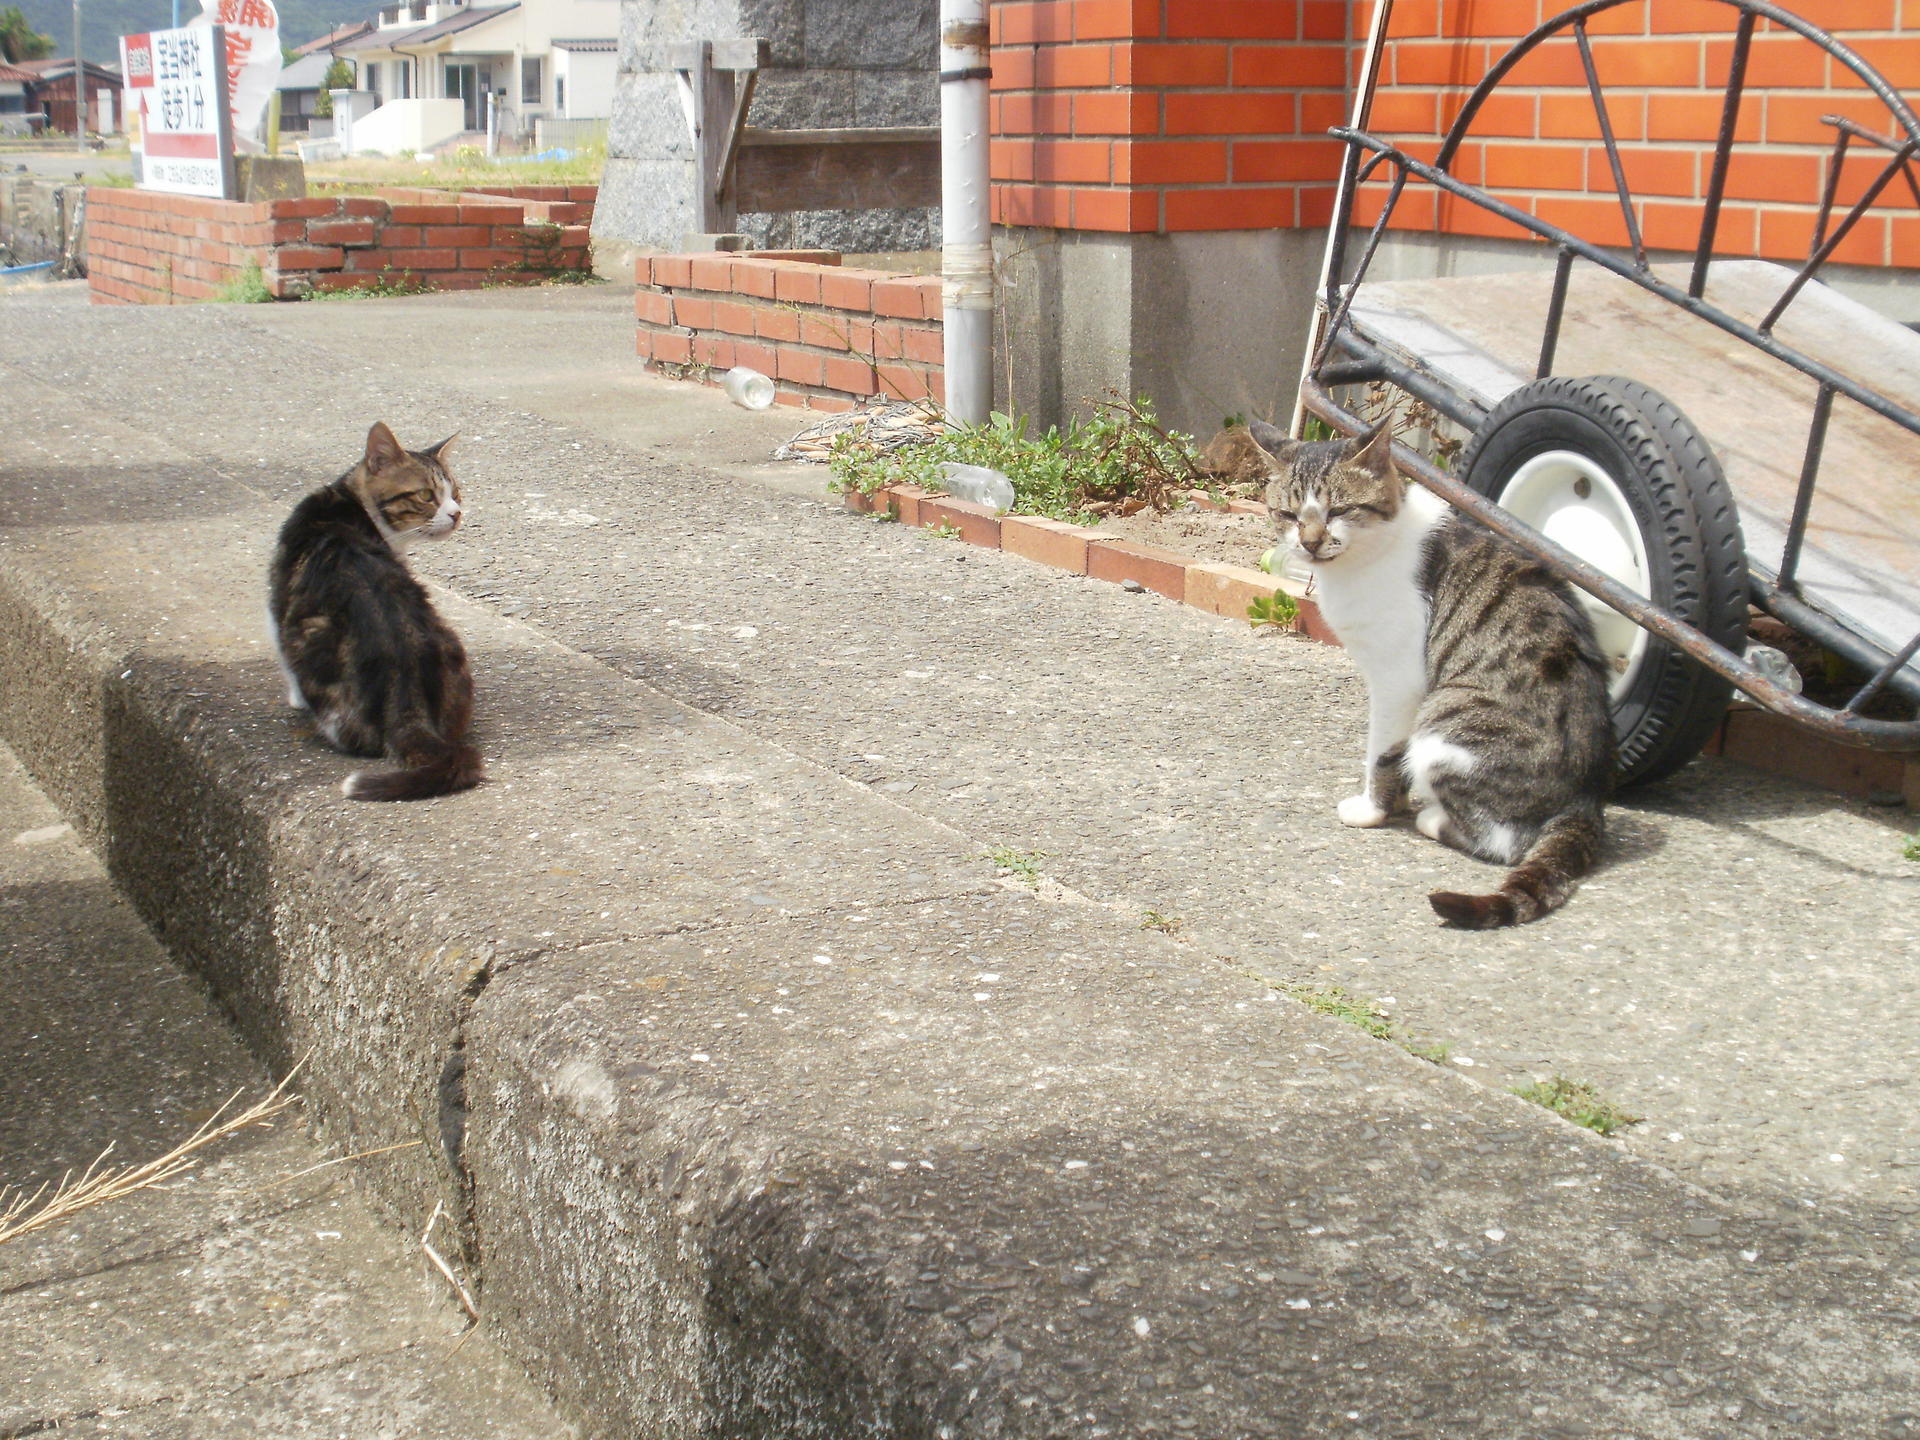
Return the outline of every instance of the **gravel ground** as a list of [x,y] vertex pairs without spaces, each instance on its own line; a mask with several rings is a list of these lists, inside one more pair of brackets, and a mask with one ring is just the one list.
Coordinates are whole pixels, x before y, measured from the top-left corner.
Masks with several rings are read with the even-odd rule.
[[1340,652],[848,513],[820,493],[821,473],[760,460],[799,420],[734,411],[710,393],[642,377],[632,356],[626,295],[604,288],[371,303],[150,311],[72,308],[70,294],[5,300],[0,319],[38,332],[36,360],[7,366],[9,392],[37,415],[24,444],[120,467],[136,514],[143,433],[205,459],[208,504],[260,510],[262,558],[279,515],[301,491],[345,468],[371,419],[386,418],[412,443],[460,430],[455,456],[472,518],[455,542],[420,555],[421,570],[452,589],[789,749],[818,759],[989,845],[1041,852],[1045,880],[1133,915],[1167,917],[1196,967],[1224,965],[1285,985],[1340,986],[1378,1005],[1457,1069],[1495,1088],[1556,1074],[1591,1082],[1639,1117],[1620,1143],[1738,1202],[1806,1215],[1919,1260],[1920,1158],[1912,1038],[1920,1028],[1919,867],[1900,855],[1910,818],[1708,760],[1614,808],[1610,863],[1552,920],[1511,932],[1467,935],[1438,928],[1423,898],[1429,889],[1490,887],[1494,872],[1398,829],[1351,832],[1332,817],[1356,770],[1364,693]]

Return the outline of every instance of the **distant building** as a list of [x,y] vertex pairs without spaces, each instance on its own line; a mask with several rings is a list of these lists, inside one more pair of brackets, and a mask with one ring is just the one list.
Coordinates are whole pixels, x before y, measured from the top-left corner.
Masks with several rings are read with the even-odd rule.
[[[25,110],[45,112],[47,130],[75,134],[75,66],[72,58],[20,61],[11,68],[33,76],[26,88]],[[118,104],[122,81],[117,71],[91,62],[84,62],[86,105],[85,128],[95,133],[114,133],[122,129]]]
[[[381,11],[373,30],[336,44],[334,51],[357,62],[359,89],[372,93],[378,107],[368,119],[377,123],[385,106],[417,102],[454,101],[458,106],[419,107],[422,115],[442,115],[446,135],[428,136],[428,144],[487,130],[489,94],[501,134],[520,137],[533,132],[536,120],[604,120],[612,114],[619,17],[618,0],[523,0],[501,5],[422,3]],[[355,135],[363,133],[364,122],[356,122]]]
[[26,119],[30,112],[38,113],[29,103],[29,96],[37,77],[33,73],[0,61],[0,133],[23,133],[32,127]]

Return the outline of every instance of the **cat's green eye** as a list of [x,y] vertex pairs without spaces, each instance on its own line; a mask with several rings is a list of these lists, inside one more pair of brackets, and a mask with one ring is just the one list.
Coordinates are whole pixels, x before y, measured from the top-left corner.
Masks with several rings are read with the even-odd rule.
[[1329,518],[1339,518],[1349,514],[1358,507],[1347,505],[1335,505],[1328,510]]

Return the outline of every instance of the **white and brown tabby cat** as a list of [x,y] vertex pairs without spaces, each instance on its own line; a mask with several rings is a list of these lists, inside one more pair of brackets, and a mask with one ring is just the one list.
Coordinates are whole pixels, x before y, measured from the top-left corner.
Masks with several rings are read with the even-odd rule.
[[1253,436],[1275,463],[1266,499],[1277,530],[1301,551],[1314,574],[1320,611],[1363,673],[1370,699],[1362,790],[1339,803],[1338,816],[1348,826],[1377,826],[1411,799],[1416,826],[1424,835],[1487,861],[1515,867],[1493,895],[1434,892],[1429,901],[1444,921],[1469,929],[1529,922],[1561,906],[1598,859],[1616,759],[1604,660],[1574,591],[1535,561],[1394,471],[1387,424],[1355,439],[1300,443],[1257,421]]
[[341,784],[344,795],[357,800],[408,800],[454,792],[480,783],[482,758],[467,738],[472,708],[472,680],[464,648],[406,565],[405,551],[416,539],[444,539],[462,522],[460,491],[442,457],[452,437],[418,453],[404,450],[384,423],[371,427],[362,459],[338,480],[308,495],[296,507],[280,532],[270,571],[269,622],[293,707],[311,711],[319,733],[337,749],[352,755],[388,756],[402,768],[382,772],[356,771]]

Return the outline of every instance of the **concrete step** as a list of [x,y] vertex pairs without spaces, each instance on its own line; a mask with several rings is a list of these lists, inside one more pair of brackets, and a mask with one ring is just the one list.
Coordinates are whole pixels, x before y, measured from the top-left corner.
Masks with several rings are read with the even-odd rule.
[[[414,382],[404,439],[431,439],[460,424],[539,467],[497,476],[456,545],[490,546],[485,507],[528,492],[554,518],[480,590],[515,594],[584,546],[602,558],[602,653],[591,655],[466,594],[442,593],[475,658],[489,786],[415,807],[352,806],[334,788],[353,763],[299,738],[256,625],[267,541],[342,426],[220,404],[222,394],[296,369],[298,351],[213,306],[200,314],[94,318],[60,364],[7,374],[27,423],[0,466],[0,725],[174,954],[207,978],[257,1050],[280,1065],[311,1048],[307,1100],[326,1138],[357,1150],[424,1141],[364,1163],[365,1180],[398,1222],[416,1229],[436,1202],[456,1208],[488,1325],[594,1435],[758,1436],[1898,1436],[1920,1409],[1911,1267],[1771,1205],[1716,1196],[1549,1115],[1289,1002],[1261,978],[1056,887],[1045,898],[995,877],[982,834],[922,813],[719,711],[728,671],[657,658],[644,598],[651,551],[683,546],[715,559],[715,615],[767,637],[770,655],[833,657],[767,610],[729,607],[727,543],[743,524],[807,538],[786,585],[837,584],[858,608],[861,564],[810,529],[817,502],[766,492],[744,522],[700,511],[643,535],[623,520],[622,487],[677,485],[699,505],[714,492],[681,455],[644,467],[547,420]],[[372,354],[366,364],[302,370],[304,414],[374,418],[400,373]],[[113,389],[189,341],[200,362],[163,389]]]
[[[83,1209],[67,1222],[0,1244],[0,1434],[248,1440],[324,1440],[346,1433],[428,1440],[555,1440],[571,1432],[488,1335],[465,1334],[467,1321],[444,1282],[426,1283],[418,1250],[371,1214],[340,1163],[308,1140],[295,1112],[220,1140],[172,1182]],[[272,1088],[200,988],[176,968],[5,746],[0,746],[0,1006],[0,1184],[32,1188],[105,1157],[107,1167],[143,1164],[187,1140],[202,1121],[238,1094],[239,1110]]]

